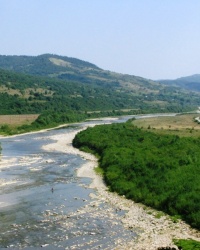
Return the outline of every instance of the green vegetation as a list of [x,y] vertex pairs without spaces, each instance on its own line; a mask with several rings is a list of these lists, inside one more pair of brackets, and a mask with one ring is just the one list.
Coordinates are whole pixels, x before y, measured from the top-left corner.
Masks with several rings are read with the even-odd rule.
[[124,93],[120,94],[113,89],[104,88],[98,85],[93,86],[81,83],[68,82],[55,79],[31,76],[0,70],[0,114],[24,114],[41,113],[46,111],[53,112],[66,112],[70,109],[76,111],[95,111],[99,110],[103,111],[117,109],[131,108],[138,112],[135,108],[135,98],[131,99],[131,95]]
[[51,54],[43,54],[45,55],[35,56],[6,56],[0,55],[0,67],[5,69],[23,73],[27,74],[45,76],[51,76],[52,74],[57,75],[61,75],[61,72],[68,73],[66,72],[70,73],[70,68],[72,72],[72,69],[76,70],[87,69],[91,71],[94,70],[98,70],[99,68],[93,64],[78,59],[60,56],[55,55]]
[[200,137],[200,126],[196,121],[195,123],[195,118],[199,116],[199,114],[197,113],[193,113],[189,114],[181,114],[174,116],[170,116],[150,117],[148,118],[144,117],[140,119],[136,119],[133,121],[133,125],[134,125],[145,130],[151,131],[155,133],[157,133],[161,135],[166,134],[176,135],[182,137],[192,137],[196,138]]
[[200,74],[194,74],[196,75],[186,76],[188,77],[183,77],[173,80],[161,80],[158,82],[171,86],[176,86],[187,90],[198,91],[199,93],[200,89]]
[[[46,111],[53,112],[67,112],[70,110],[86,112],[93,111],[105,111],[109,112],[115,110],[127,109],[132,110],[132,114],[151,112],[165,112],[160,106],[155,107],[150,104],[146,104],[143,99],[132,95],[132,93],[118,92],[116,88],[113,87],[107,88],[96,85],[91,86],[87,84],[70,82],[44,77],[39,77],[20,74],[2,70],[0,70],[0,114],[34,114],[42,113]],[[166,106],[167,110],[177,112],[184,110],[187,107],[177,103],[178,104],[172,107],[169,105]]]
[[192,240],[186,240],[182,239],[180,240],[176,240],[174,241],[176,245],[177,245],[179,249],[186,250],[200,250],[200,242],[199,242]]
[[101,176],[103,176],[104,173],[102,168],[98,167],[97,167],[93,170],[95,170],[95,173]]
[[77,135],[73,141],[74,146],[84,150],[90,149],[95,153],[99,155],[99,165],[103,170],[105,180],[111,191],[115,191],[122,195],[137,202],[140,202],[173,215],[179,215],[193,227],[200,228],[200,198],[199,194],[200,190],[200,173],[199,169],[200,163],[200,147],[199,149],[200,138],[196,139],[185,137],[181,138],[175,135],[160,135],[134,127],[130,121],[125,124],[117,124],[98,126],[83,131]]
[[189,93],[178,88],[165,86],[153,81],[139,77],[120,74],[103,70],[92,64],[77,59],[48,54],[37,56],[0,56],[0,86],[0,114],[40,114],[47,111],[52,112],[68,112],[68,110],[87,112],[92,111],[107,111],[127,109],[134,110],[135,113],[178,112],[193,110],[200,106],[200,99],[198,93]]
[[[25,132],[33,130],[52,127],[64,123],[76,122],[91,118],[147,113],[168,112],[180,112],[184,110],[190,110],[199,106],[199,96],[191,93],[190,97],[177,89],[169,88],[167,89],[151,81],[138,77],[118,74],[101,70],[97,67],[86,62],[50,55],[45,55],[38,57],[0,57],[0,65],[4,65],[8,69],[19,71],[21,70],[23,74],[0,69],[0,114],[42,114],[32,125],[25,124],[25,125],[16,127],[5,124],[0,124],[0,133],[5,134],[12,134]],[[61,65],[68,65],[73,72],[73,75],[79,75],[83,74],[91,79],[89,80],[79,81],[72,77],[68,81],[61,76],[60,70],[65,73],[66,67]],[[171,103],[171,98],[173,98],[173,106]],[[34,74],[28,75],[23,73]],[[63,78],[63,80],[58,79]]]
[[57,126],[61,124],[68,123],[79,122],[84,120],[87,116],[83,113],[78,112],[74,112],[69,110],[67,113],[59,113],[55,112],[49,113],[47,112],[42,114],[34,121],[30,124],[26,124],[18,126],[10,126],[6,124],[1,126],[0,127],[0,134],[9,135],[17,134],[32,131],[37,131],[37,130],[49,128]]
[[[38,116],[39,117],[32,122],[28,124],[25,120],[25,123],[21,125],[15,124],[14,123],[10,124],[3,123],[0,127],[0,134],[4,135],[8,135],[19,134],[32,131],[37,131],[43,129],[51,128],[55,127],[59,125],[72,123],[84,121],[87,119],[91,119],[95,118],[125,115],[130,115],[136,112],[131,110],[129,111],[118,111],[112,110],[114,111],[88,112],[90,113],[78,111],[69,110],[65,112],[47,112],[47,111]],[[21,115],[22,117],[25,115]]]

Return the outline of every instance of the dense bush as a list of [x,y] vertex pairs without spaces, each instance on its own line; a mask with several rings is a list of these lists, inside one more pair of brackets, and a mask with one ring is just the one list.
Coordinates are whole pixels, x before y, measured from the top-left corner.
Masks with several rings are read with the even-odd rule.
[[175,243],[178,247],[178,249],[187,250],[200,250],[200,242],[195,241],[190,239],[186,240],[184,239],[180,239],[182,240],[175,240]]
[[194,227],[200,228],[200,195],[199,197],[200,189],[200,139],[184,138],[180,138],[177,136],[167,135],[163,136],[142,130],[133,126],[131,123],[117,124],[98,126],[86,130],[78,134],[73,141],[73,145],[82,149],[87,148],[100,155],[99,163],[104,172],[104,178],[111,191],[116,191],[121,195],[125,195],[126,197],[164,211],[172,215],[179,215]]

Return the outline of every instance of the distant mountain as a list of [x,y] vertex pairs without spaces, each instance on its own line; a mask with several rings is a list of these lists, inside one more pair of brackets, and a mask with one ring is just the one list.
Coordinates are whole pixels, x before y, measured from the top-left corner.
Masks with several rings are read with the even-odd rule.
[[173,80],[159,80],[160,83],[165,84],[169,86],[175,86],[188,90],[192,91],[196,91],[200,92],[200,74],[194,74],[196,75],[186,76],[188,77],[183,77]]
[[42,54],[44,55],[34,56],[8,56],[0,55],[0,67],[3,68],[19,72],[27,73],[35,75],[48,75],[53,73],[60,72],[65,68],[65,69],[70,71],[72,69],[77,70],[89,68],[92,69],[98,69],[98,67],[93,64],[78,59],[50,54]]
[[144,78],[135,76],[120,74],[104,70],[91,63],[87,62],[77,59],[64,56],[60,56],[51,54],[43,54],[45,55],[33,56],[6,56],[0,55],[0,68],[17,72],[34,75],[41,76],[46,76],[59,79],[80,82],[90,84],[97,84],[103,86],[116,86],[121,87],[128,89],[134,89],[140,90],[145,94],[145,90],[150,91],[156,90],[160,84],[154,81],[148,80]]
[[0,55],[0,113],[39,113],[50,110],[66,112],[66,110],[91,111],[101,111],[127,109],[135,110],[136,113],[153,112],[178,112],[195,109],[200,103],[199,94],[194,93],[190,93],[175,86],[165,85],[155,81],[136,76],[121,74],[104,70],[91,63],[83,61],[78,59],[50,54],[46,54],[38,56],[6,56]]

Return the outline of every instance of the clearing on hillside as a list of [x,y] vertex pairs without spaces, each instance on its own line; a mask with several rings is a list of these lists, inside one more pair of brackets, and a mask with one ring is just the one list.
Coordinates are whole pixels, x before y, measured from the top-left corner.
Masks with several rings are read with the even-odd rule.
[[30,124],[38,118],[39,114],[28,114],[24,115],[25,114],[21,115],[0,115],[0,125],[4,125],[5,124],[15,126],[15,125]]

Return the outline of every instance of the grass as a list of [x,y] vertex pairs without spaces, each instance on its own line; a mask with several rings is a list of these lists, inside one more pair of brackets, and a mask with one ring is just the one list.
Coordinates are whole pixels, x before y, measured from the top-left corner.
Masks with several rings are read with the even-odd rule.
[[99,176],[103,176],[104,172],[104,170],[103,169],[99,167],[95,167],[94,169],[96,174],[101,175]]
[[200,124],[194,121],[194,118],[200,116],[197,114],[183,114],[185,115],[180,115],[172,116],[147,118],[137,119],[132,122],[135,126],[157,133],[162,134],[172,134],[180,136],[199,137],[200,135]]
[[179,249],[186,250],[200,250],[200,242],[199,242],[193,240],[187,239],[189,240],[180,239],[182,240],[174,240],[174,242],[178,247]]
[[173,215],[175,216],[170,216],[171,219],[173,223],[177,223],[181,218],[181,216],[179,215]]
[[39,115],[37,114],[29,114],[25,115],[0,115],[0,126],[5,124],[10,126],[13,127],[22,125],[26,124],[30,124],[37,119]]
[[25,125],[29,125],[38,118],[39,115],[37,114],[29,114],[25,115],[0,115],[0,134],[3,135],[9,135],[18,134],[24,132],[28,132],[23,130],[20,131],[19,128],[20,126]]
[[164,216],[165,216],[165,213],[161,211],[159,211],[154,215],[155,217],[155,218],[159,219]]
[[[3,85],[1,85],[0,88],[0,93],[8,93],[10,95],[17,95],[23,98],[28,98],[32,96],[33,97],[34,97],[33,93],[38,93],[43,95],[46,96],[52,96],[54,92],[55,91],[48,90],[41,88],[28,88],[22,91],[18,90],[20,89],[15,89],[9,88]],[[33,94],[32,95],[30,94],[31,90]],[[47,94],[46,92],[47,90]]]

